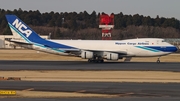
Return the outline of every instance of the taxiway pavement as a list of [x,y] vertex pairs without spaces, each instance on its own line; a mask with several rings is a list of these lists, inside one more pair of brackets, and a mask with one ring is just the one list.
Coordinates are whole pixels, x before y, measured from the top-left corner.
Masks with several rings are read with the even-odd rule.
[[179,72],[180,70],[180,63],[176,62],[164,62],[160,63],[152,62],[114,62],[96,63],[89,63],[85,61],[10,61],[12,60],[8,61],[7,60],[3,61],[0,61],[0,70],[119,70],[136,71],[170,71]]
[[[20,101],[27,100],[45,101],[49,101],[66,100],[70,101],[71,100],[85,101],[83,100],[90,101],[94,100],[105,101],[118,101],[120,100],[125,101],[129,100],[134,101],[145,101],[143,100],[150,101],[170,101],[168,100],[179,101],[180,99],[180,84],[178,83],[140,83],[108,82],[65,82],[59,81],[61,82],[50,81],[52,82],[46,81],[1,81],[0,84],[0,89],[23,90],[30,89],[34,91],[41,91],[64,92],[78,92],[88,94],[88,93],[103,94],[108,94],[113,95],[111,94],[119,95],[119,97],[117,98],[108,98],[110,99],[104,98],[64,98],[56,99],[36,98],[12,98],[14,99],[8,98],[0,98],[0,100]],[[3,71],[9,70],[7,71],[16,70],[85,70],[83,71],[90,70],[95,70],[93,71],[100,70],[114,70],[139,71],[168,71],[179,72],[180,70],[180,63],[172,62],[164,62],[157,64],[159,63],[151,62],[117,62],[95,63],[89,63],[82,61],[27,61],[0,61],[0,70]]]
[[41,91],[60,92],[77,92],[87,94],[108,94],[113,95],[111,94],[118,95],[120,96],[118,97],[180,97],[180,84],[178,83],[128,83],[104,82],[53,82],[55,81],[51,82],[44,81],[46,82],[32,81],[1,81],[0,85],[0,89],[13,90],[29,90],[29,89],[33,91]]

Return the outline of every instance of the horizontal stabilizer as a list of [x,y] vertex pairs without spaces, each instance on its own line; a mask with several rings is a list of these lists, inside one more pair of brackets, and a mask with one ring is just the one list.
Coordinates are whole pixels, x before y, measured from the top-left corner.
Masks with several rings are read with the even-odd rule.
[[13,42],[19,44],[20,44],[33,45],[33,44],[25,42],[27,41],[16,39],[11,39],[7,41]]

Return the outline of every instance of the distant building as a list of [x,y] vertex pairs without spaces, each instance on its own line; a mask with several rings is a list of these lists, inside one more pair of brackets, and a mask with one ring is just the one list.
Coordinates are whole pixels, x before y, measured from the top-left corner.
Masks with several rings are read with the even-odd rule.
[[[13,37],[13,35],[0,35],[0,48],[23,48],[17,45],[12,42],[6,41],[12,39]],[[40,35],[42,38],[47,39],[50,37],[45,35]]]

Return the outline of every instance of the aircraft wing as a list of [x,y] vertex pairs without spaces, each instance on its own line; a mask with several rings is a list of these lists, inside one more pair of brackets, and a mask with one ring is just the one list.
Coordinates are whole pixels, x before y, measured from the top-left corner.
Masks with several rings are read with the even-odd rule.
[[79,52],[82,50],[78,49],[70,49],[62,48],[58,48],[58,50],[62,50],[66,52],[64,53],[66,53]]
[[116,53],[122,55],[127,55],[127,53],[128,52],[119,50],[117,51],[112,51],[106,50],[108,51],[104,50],[88,50],[86,51],[99,52],[105,52]]
[[122,55],[127,55],[127,52],[125,51],[107,51],[105,52],[116,53]]
[[80,52],[82,50],[75,48],[55,48],[48,45],[44,44],[44,46],[50,48],[58,50],[62,50],[66,52],[66,53],[75,52]]

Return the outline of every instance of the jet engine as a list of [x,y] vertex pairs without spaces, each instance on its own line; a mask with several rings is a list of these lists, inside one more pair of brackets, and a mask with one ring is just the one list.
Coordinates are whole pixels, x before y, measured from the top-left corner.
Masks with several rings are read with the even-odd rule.
[[116,53],[108,53],[107,56],[107,60],[118,60],[119,59],[119,55]]
[[82,51],[81,53],[81,57],[84,59],[92,59],[94,55],[93,56],[93,52],[87,51]]

